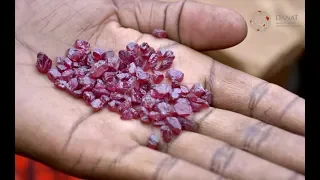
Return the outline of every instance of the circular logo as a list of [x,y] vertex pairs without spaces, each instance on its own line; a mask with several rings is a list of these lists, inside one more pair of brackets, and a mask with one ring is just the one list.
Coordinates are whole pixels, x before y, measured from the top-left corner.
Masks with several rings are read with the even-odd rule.
[[262,32],[268,29],[271,23],[271,19],[270,15],[266,12],[260,10],[255,12],[254,12],[250,20],[250,25],[255,31]]

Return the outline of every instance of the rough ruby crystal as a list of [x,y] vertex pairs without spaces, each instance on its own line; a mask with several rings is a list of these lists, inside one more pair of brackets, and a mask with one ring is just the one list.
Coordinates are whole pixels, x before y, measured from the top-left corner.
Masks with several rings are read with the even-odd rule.
[[182,127],[182,130],[193,131],[193,132],[197,130],[198,126],[194,121],[186,119],[187,118],[181,117],[177,117]]
[[72,92],[78,88],[79,84],[77,78],[72,78],[68,83],[66,87],[66,89],[70,92]]
[[148,116],[150,120],[151,119],[154,123],[154,121],[158,121],[162,120],[160,113],[155,111],[151,111]]
[[143,42],[140,46],[139,44],[139,48],[142,53],[144,53],[148,51],[150,47],[148,44],[149,43]]
[[194,84],[190,90],[190,92],[195,94],[196,96],[200,97],[205,93],[205,89],[203,87],[200,83],[195,83],[197,84]]
[[92,107],[95,111],[98,111],[102,109],[105,104],[104,102],[99,99],[96,99],[94,100],[90,103]]
[[183,73],[180,71],[170,68],[167,72],[166,74],[166,78],[170,79],[172,81],[180,82],[182,81],[184,77],[184,73]]
[[108,64],[107,62],[110,71],[113,70],[111,71],[116,71],[118,70],[120,65],[120,61],[118,57],[112,57],[108,59]]
[[78,62],[82,57],[84,55],[84,51],[82,50],[77,49],[73,48],[69,48],[66,53],[66,55],[70,60]]
[[79,68],[80,67],[80,63],[78,62],[73,62],[72,65],[73,68]]
[[104,82],[108,82],[113,81],[115,76],[117,72],[108,72],[108,71],[104,73],[102,77],[102,79]]
[[56,61],[57,65],[63,65],[64,63],[64,57],[60,56],[58,56],[57,58],[56,56]]
[[96,81],[95,88],[98,89],[106,89],[106,85],[101,79],[97,79]]
[[37,58],[36,67],[40,73],[46,73],[51,69],[52,65],[52,60],[45,54],[41,52],[40,52],[37,54]]
[[152,31],[152,35],[155,37],[160,38],[166,38],[168,36],[167,32],[161,29],[155,29]]
[[174,102],[175,101],[181,97],[182,92],[180,88],[174,88],[170,93],[169,100]]
[[79,89],[80,90],[75,90],[71,92],[70,90],[69,92],[70,94],[77,98],[81,98],[83,95],[83,90]]
[[160,141],[158,137],[154,134],[153,134],[149,137],[148,141],[147,146],[148,147],[152,149],[157,150],[158,148],[159,143]]
[[120,113],[124,112],[124,111],[129,109],[130,107],[131,109],[131,103],[127,101],[123,101],[125,102],[121,102],[118,106],[118,112],[122,112]]
[[156,91],[157,93],[157,98],[162,99],[166,97],[171,91],[172,89],[170,85],[166,84],[154,84],[153,86],[152,84],[152,89]]
[[129,120],[133,119],[133,115],[132,110],[131,112],[128,108],[127,110],[123,111],[121,114],[120,118],[123,120]]
[[141,122],[147,124],[151,123],[151,121],[148,116],[149,115],[149,111],[144,107],[142,105],[138,111],[140,119]]
[[202,99],[207,101],[209,105],[212,105],[212,94],[209,90],[205,90],[205,93],[201,96],[201,100]]
[[61,77],[61,73],[55,68],[51,68],[48,72],[47,75],[49,79],[53,82],[55,82],[55,80]]
[[56,66],[58,71],[61,73],[70,68],[67,68],[65,65],[59,64]]
[[156,51],[156,52],[158,56],[159,60],[163,60],[166,59],[170,60],[174,60],[175,57],[173,52],[172,51],[167,49],[162,48]]
[[180,116],[189,116],[193,111],[191,105],[190,107],[190,102],[185,98],[179,98],[174,106],[175,112]]
[[93,65],[93,66],[90,70],[89,75],[90,73],[90,77],[94,78],[98,78],[104,74],[108,69],[108,64],[105,62],[107,61],[101,60],[99,61]]
[[105,51],[103,49],[99,48],[95,48],[92,52],[93,59],[96,61],[102,60],[103,59],[105,55]]
[[104,103],[106,103],[110,101],[110,100],[109,96],[105,95],[101,95],[100,100]]
[[164,59],[166,60],[163,60],[159,66],[155,68],[156,70],[161,71],[165,70],[171,67],[173,63],[173,61],[168,59]]
[[159,120],[157,121],[153,121],[153,126],[160,127],[166,124],[167,123],[163,120]]
[[143,71],[144,70],[139,67],[137,67],[136,70],[136,76],[138,81],[142,83],[145,82],[149,82],[150,78],[150,76],[147,72]]
[[179,135],[181,133],[181,129],[182,129],[181,125],[179,121],[176,117],[167,117],[166,119],[166,123],[167,125],[171,130],[174,134]]
[[126,79],[130,78],[131,75],[128,73],[120,73],[115,76],[120,80]]
[[129,42],[131,43],[128,43],[126,47],[127,51],[135,51],[136,52],[138,50],[139,46],[138,44],[134,42]]
[[181,85],[180,84],[181,93],[184,94],[188,94],[189,92],[189,88],[187,86]]
[[165,102],[161,102],[157,104],[156,103],[156,107],[158,111],[164,119],[165,118],[169,116],[171,116],[175,114],[175,112],[172,106],[169,104]]
[[151,96],[150,94],[146,94],[146,95],[142,97],[142,105],[148,109],[152,109],[155,104],[157,103],[156,99]]
[[164,78],[164,75],[159,71],[154,71],[152,77],[153,83],[157,84],[161,83]]
[[120,103],[121,102],[114,100],[112,100],[108,102],[108,110],[109,110],[113,112],[117,112],[118,110],[118,108],[117,108]]
[[83,86],[90,85],[88,86],[94,87],[96,83],[96,80],[87,76],[82,76],[84,77],[79,77],[78,80],[80,85]]
[[92,90],[92,91],[98,99],[100,97],[103,95],[110,95],[110,92],[108,90],[101,88],[95,88],[93,89]]
[[95,99],[95,97],[94,93],[93,93],[89,91],[85,91],[84,93],[83,91],[83,98],[85,101],[86,102],[89,104]]
[[86,59],[86,62],[87,66],[91,67],[92,66],[94,65],[95,61],[92,54],[89,54]]
[[67,67],[67,69],[73,68],[72,67],[72,61],[70,59],[66,57],[65,59],[64,57],[64,61],[63,65]]
[[57,79],[54,83],[55,86],[59,89],[60,89],[64,90],[67,84],[67,82],[63,80],[59,79]]
[[86,41],[77,39],[75,42],[74,47],[78,49],[85,49],[86,50],[90,48],[90,44]]
[[173,133],[171,129],[166,125],[162,125],[160,128],[161,133],[162,135],[162,139],[163,137],[164,142],[168,143],[172,140],[173,136]]
[[152,68],[156,67],[158,60],[158,58],[157,54],[153,54],[149,57],[148,64],[150,67],[150,68],[154,69]]
[[65,71],[61,74],[61,79],[65,80],[66,81],[70,81],[71,78],[72,80],[74,73],[75,72],[71,69],[69,69]]

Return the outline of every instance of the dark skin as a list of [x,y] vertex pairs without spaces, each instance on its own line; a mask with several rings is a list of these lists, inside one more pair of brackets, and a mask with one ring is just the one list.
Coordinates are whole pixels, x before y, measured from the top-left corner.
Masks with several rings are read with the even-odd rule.
[[[280,87],[224,65],[199,52],[226,48],[236,45],[245,39],[247,31],[245,20],[236,12],[220,7],[188,1],[181,1],[173,3],[166,3],[158,1],[136,0],[80,0],[74,1],[52,0],[16,0],[15,71],[16,75],[15,106],[15,145],[16,153],[35,159],[64,172],[79,177],[93,179],[133,179],[200,180],[218,179],[253,180],[261,179],[270,180],[303,180],[305,169],[305,100]],[[199,125],[197,132],[184,132],[167,145],[160,141],[160,151],[155,151],[145,147],[149,135],[153,132],[159,134],[159,130],[143,124],[136,120],[122,121],[117,114],[109,112],[106,108],[96,113],[81,100],[77,100],[66,93],[55,89],[47,77],[38,73],[35,67],[36,55],[39,51],[45,52],[52,58],[64,54],[65,50],[71,46],[76,39],[84,39],[90,42],[92,47],[111,48],[117,50],[123,49],[128,42],[133,41],[138,43],[147,42],[155,48],[165,47],[175,52],[176,56],[173,67],[185,73],[183,83],[189,85],[200,82],[214,94],[213,107],[191,116]],[[166,29],[170,39],[157,39],[149,35],[154,28]]]

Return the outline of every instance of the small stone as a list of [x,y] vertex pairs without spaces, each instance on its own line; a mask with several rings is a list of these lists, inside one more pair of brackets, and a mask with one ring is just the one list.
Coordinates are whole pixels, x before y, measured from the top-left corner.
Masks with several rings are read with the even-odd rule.
[[61,73],[70,68],[67,68],[65,65],[59,64],[56,66],[58,71]]
[[78,68],[74,68],[73,71],[74,69],[74,76],[78,77],[82,77],[86,75],[89,71],[88,67],[86,66],[82,66]]
[[212,94],[209,90],[205,90],[205,93],[201,96],[201,100],[202,99],[207,101],[209,105],[212,105],[212,97],[213,99]]
[[136,70],[136,75],[137,79],[140,83],[149,82],[150,78],[150,76],[147,72],[143,71],[144,70],[139,67],[137,67]]
[[61,79],[66,80],[64,81],[69,81],[73,78],[74,72],[72,69],[69,69],[65,71],[61,74]]
[[87,86],[87,85],[93,88],[94,86],[95,88],[96,80],[87,76],[82,76],[84,77],[79,77],[78,80],[80,85],[83,86]]
[[205,90],[201,84],[199,83],[195,83],[197,84],[194,84],[190,90],[190,92],[195,94],[197,97],[201,97],[205,92]]
[[166,38],[168,36],[167,32],[161,29],[155,29],[152,31],[152,35],[155,37],[160,38]]
[[162,139],[163,137],[164,142],[168,143],[172,140],[173,136],[173,133],[171,129],[166,125],[162,125],[160,128],[161,133],[162,135]]
[[139,114],[137,110],[133,108],[129,108],[129,109],[132,113],[133,115],[133,119],[138,119],[139,118]]
[[138,111],[140,119],[141,122],[145,124],[150,124],[151,122],[151,121],[148,116],[149,115],[149,111],[144,107],[142,105]]
[[133,119],[133,115],[132,111],[131,111],[127,109],[128,110],[124,110],[121,114],[120,118],[123,120],[129,120]]
[[108,71],[104,73],[102,77],[102,79],[104,82],[108,82],[113,81],[115,76],[117,72],[110,72]]
[[57,55],[56,60],[57,65],[63,65],[64,63],[64,57],[60,56],[58,56]]
[[157,104],[156,103],[156,107],[159,113],[161,114],[162,118],[167,118],[165,117],[171,116],[175,114],[175,111],[173,107],[169,104],[165,102],[161,102]]
[[174,102],[178,99],[180,98],[182,93],[180,88],[174,88],[170,93],[169,100],[173,102]]
[[185,98],[179,98],[174,106],[175,112],[180,116],[189,116],[193,111],[191,105],[190,107],[190,102]]
[[183,73],[180,71],[170,68],[167,72],[166,74],[166,78],[170,79],[171,81],[180,82],[182,81],[184,77],[184,73]]
[[134,61],[134,57],[127,51],[123,50],[120,50],[118,54],[119,56],[119,57],[124,64],[125,65],[126,65]]
[[102,109],[105,104],[104,102],[99,99],[96,99],[92,101],[91,104],[92,108],[96,111],[98,111]]
[[94,59],[93,55],[91,54],[90,53],[87,57],[86,61],[87,63],[86,62],[87,66],[92,67],[96,62]]
[[73,68],[72,67],[72,62],[69,58],[65,57],[67,58],[64,58],[64,64],[63,65],[67,67],[67,69]]
[[157,102],[155,98],[151,97],[151,96],[150,94],[146,94],[146,95],[142,97],[142,105],[148,109],[152,109]]
[[153,134],[149,137],[148,141],[147,146],[148,147],[152,149],[157,150],[159,145],[160,140],[159,139],[155,134]]
[[77,39],[75,42],[74,47],[78,49],[85,49],[86,50],[90,48],[90,44],[86,41]]
[[121,102],[114,100],[112,100],[108,102],[108,107],[107,105],[109,111],[110,110],[112,112],[117,112],[118,110],[118,108],[117,108],[120,103]]
[[195,132],[197,130],[198,126],[195,122],[187,119],[183,117],[177,117],[182,127],[182,130],[191,131]]
[[96,88],[93,88],[92,91],[95,95],[97,99],[98,98],[101,97],[103,95],[110,95],[110,92],[108,90],[99,88],[100,89]]
[[167,84],[163,84],[165,83],[161,84],[156,84],[152,85],[152,89],[156,91],[157,95],[157,98],[162,99],[166,97],[172,90],[171,86]]
[[172,88],[180,88],[180,83],[176,81],[172,81],[171,84]]
[[106,84],[102,81],[104,80],[98,79],[96,81],[95,87],[93,88],[98,89],[106,89]]
[[159,71],[154,71],[152,77],[153,82],[156,84],[158,84],[162,82],[164,78],[164,75]]
[[45,54],[41,52],[40,52],[37,54],[37,58],[36,67],[40,73],[46,74],[51,68],[52,66],[52,60]]
[[163,120],[158,120],[160,121],[155,121],[153,122],[153,126],[160,127],[166,124],[167,123]]
[[121,101],[125,100],[124,95],[116,93],[117,92],[113,92],[110,94],[110,98],[113,100]]
[[167,59],[172,60],[174,60],[175,57],[173,52],[172,51],[167,49],[162,48],[156,51],[156,52],[158,56],[160,61],[161,61],[167,58]]
[[72,65],[73,68],[79,68],[80,67],[80,63],[78,62],[73,62]]
[[66,87],[67,90],[71,93],[78,88],[79,84],[77,78],[72,78],[68,83]]
[[122,113],[123,112],[126,110],[127,110],[132,107],[131,103],[127,101],[123,101],[125,102],[121,102],[118,106],[118,112]]
[[118,70],[120,65],[120,61],[118,57],[114,56],[115,57],[112,57],[108,59],[108,64],[107,62],[110,71],[116,71]]
[[133,62],[129,64],[128,72],[132,75],[134,75],[136,72],[136,66],[134,62]]
[[189,88],[187,86],[181,85],[180,86],[180,87],[182,94],[188,94],[189,92]]
[[162,120],[160,113],[155,111],[151,111],[148,116],[150,120],[154,121],[153,122]]
[[90,104],[95,98],[95,97],[94,93],[93,93],[89,91],[85,91],[84,93],[83,91],[83,98],[87,104]]
[[155,68],[155,69],[159,71],[163,71],[170,68],[172,66],[173,62],[173,60],[165,59],[164,59],[159,66]]
[[94,78],[98,78],[104,74],[108,69],[108,65],[106,61],[102,60],[99,61],[93,65],[91,69],[90,70],[89,75],[90,73],[90,77]]
[[104,103],[108,103],[110,100],[109,96],[107,95],[101,95],[100,100]]
[[128,80],[129,79],[131,75],[128,73],[120,73],[115,76],[120,80]]
[[139,45],[138,44],[134,42],[129,42],[131,43],[128,43],[126,47],[127,51],[132,51],[137,52],[137,51],[139,47]]
[[142,53],[144,53],[148,51],[150,47],[148,44],[149,43],[143,42],[140,46],[139,44],[139,48]]
[[55,80],[61,77],[61,73],[57,70],[59,69],[53,68],[52,68],[48,71],[47,75],[50,81],[55,82]]
[[166,119],[166,123],[167,125],[175,135],[179,135],[181,133],[181,129],[182,129],[181,125],[179,121],[176,117],[167,117]]
[[82,57],[83,57],[84,53],[84,51],[82,50],[77,49],[73,48],[69,48],[66,53],[66,55],[70,60],[75,62],[79,62]]
[[97,62],[97,61],[102,60],[103,60],[103,59],[105,56],[105,51],[103,49],[99,48],[95,48],[92,52],[93,59]]
[[157,65],[158,61],[158,58],[157,53],[156,55],[155,53],[151,55],[148,60],[148,65],[149,63],[150,68],[154,69]]
[[67,82],[63,80],[59,79],[57,79],[54,83],[55,87],[57,87],[59,89],[64,90],[67,84]]

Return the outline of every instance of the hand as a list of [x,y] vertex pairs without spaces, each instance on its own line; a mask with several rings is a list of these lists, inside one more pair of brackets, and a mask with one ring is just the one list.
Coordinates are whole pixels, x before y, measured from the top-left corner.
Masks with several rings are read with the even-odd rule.
[[[16,0],[15,71],[15,106],[15,118],[16,122],[15,131],[16,152],[42,162],[66,173],[80,177],[96,179],[156,179],[177,180],[181,179],[200,180],[229,178],[243,180],[300,180],[304,179],[305,166],[305,100],[279,87],[224,65],[196,51],[211,50],[230,47],[239,43],[245,38],[247,31],[246,23],[240,15],[228,9],[189,1],[181,1],[173,3],[166,3],[157,1],[119,0],[80,0],[74,1],[52,0],[36,0],[32,1]],[[185,73],[184,83],[190,84],[201,82],[214,94],[214,106],[191,117],[199,124],[198,133],[184,132],[169,144],[161,143],[161,152],[146,148],[147,139],[154,129],[142,124],[138,120],[126,121],[120,120],[120,116],[105,109],[95,114],[82,100],[77,100],[66,93],[56,89],[46,76],[39,74],[35,68],[36,54],[40,51],[44,52],[52,58],[64,54],[66,49],[70,47],[76,39],[84,39],[89,41],[92,47],[111,48],[117,50],[124,49],[126,44],[132,40],[139,43],[147,42],[155,48],[164,47],[172,50],[176,55],[173,67]],[[169,34],[169,39],[156,39],[149,35],[154,28],[164,28]]]

